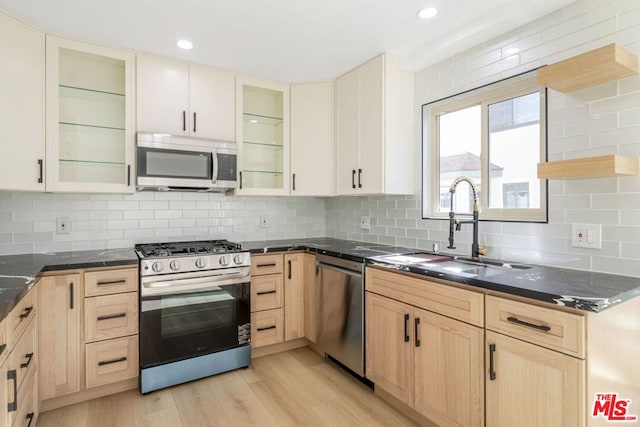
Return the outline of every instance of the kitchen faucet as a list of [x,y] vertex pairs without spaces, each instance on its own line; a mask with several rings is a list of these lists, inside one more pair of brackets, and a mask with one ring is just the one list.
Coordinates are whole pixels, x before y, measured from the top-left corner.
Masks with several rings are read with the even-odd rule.
[[[478,260],[480,255],[486,255],[486,249],[480,249],[478,242],[478,235],[479,215],[477,193],[476,188],[472,180],[466,176],[460,176],[454,180],[449,189],[450,195],[451,209],[449,213],[449,249],[455,249],[454,242],[454,224],[455,226],[455,231],[460,231],[461,225],[469,223],[473,224],[473,238],[471,255],[473,260]],[[463,181],[468,183],[470,185],[473,195],[473,219],[467,220],[460,220],[455,218],[454,203],[454,196],[457,186]]]

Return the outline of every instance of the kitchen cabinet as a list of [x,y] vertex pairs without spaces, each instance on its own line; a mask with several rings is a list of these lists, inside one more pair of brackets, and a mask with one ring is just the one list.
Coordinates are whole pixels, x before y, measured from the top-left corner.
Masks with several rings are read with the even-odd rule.
[[328,82],[292,85],[290,89],[291,105],[291,195],[312,196],[333,196],[334,169],[333,126],[333,82]]
[[284,325],[285,341],[304,337],[305,333],[304,296],[305,289],[304,260],[304,253],[286,253],[284,257],[285,272],[284,283]]
[[7,16],[0,14],[0,55],[3,59],[3,63],[9,65],[0,67],[0,115],[2,122],[0,129],[0,140],[2,144],[0,151],[0,190],[25,191],[45,191],[44,178],[45,141],[44,136],[44,81],[45,71],[44,34],[37,30]]
[[46,36],[46,123],[47,141],[46,164],[46,190],[55,192],[130,193],[135,192],[134,137],[134,94],[133,89],[134,55],[128,52],[55,37]]
[[413,74],[400,68],[399,58],[385,54],[377,57],[337,79],[335,83],[336,121],[336,143],[337,149],[336,166],[337,194],[342,195],[373,194],[413,194],[413,89]]
[[251,348],[256,348],[284,342],[284,327],[283,262],[283,254],[251,255]]
[[179,62],[146,56],[137,55],[137,130],[147,132],[164,133],[225,141],[235,141],[235,78],[233,74]]
[[[422,306],[420,297],[412,293],[424,280],[369,268],[366,275],[366,343],[367,353],[366,376],[389,394],[411,407],[421,415],[440,425],[447,426],[482,426],[484,418],[483,328],[424,309],[436,307],[428,303]],[[474,301],[483,296],[472,292],[455,289],[468,294],[459,299],[451,299],[451,306],[468,307],[464,297],[468,295],[468,301]],[[399,292],[403,292],[415,305],[393,299]],[[431,282],[431,286],[440,286],[447,293],[445,286]],[[441,299],[435,293],[434,301]]]
[[242,195],[288,195],[290,187],[290,109],[289,86],[281,83],[241,77],[236,78],[236,135],[238,142],[238,187],[235,194]]
[[39,381],[40,398],[44,400],[80,391],[81,379],[81,334],[82,318],[81,311],[82,283],[80,273],[44,277],[40,280],[39,299],[40,313],[38,317],[38,347],[45,350],[47,357],[43,357],[40,362]]

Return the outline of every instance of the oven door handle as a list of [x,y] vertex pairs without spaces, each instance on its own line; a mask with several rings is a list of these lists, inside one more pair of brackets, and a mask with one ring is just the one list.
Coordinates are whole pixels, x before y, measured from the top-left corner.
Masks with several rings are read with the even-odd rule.
[[178,294],[186,291],[211,290],[221,290],[220,286],[237,284],[249,282],[251,276],[244,273],[237,273],[221,276],[216,276],[169,280],[147,282],[143,281],[141,288],[141,296],[163,295],[170,294]]

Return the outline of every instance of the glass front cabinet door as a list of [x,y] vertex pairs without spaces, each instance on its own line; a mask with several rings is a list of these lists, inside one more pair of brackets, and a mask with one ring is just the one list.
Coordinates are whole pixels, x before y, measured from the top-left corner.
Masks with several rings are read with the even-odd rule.
[[134,55],[130,53],[79,42],[48,36],[46,40],[47,148],[47,191],[133,193],[135,189],[134,151],[135,147],[133,114],[134,110],[133,84]]
[[289,86],[284,84],[237,77],[236,102],[237,107],[236,132],[238,143],[238,186],[235,194],[252,195],[280,195],[289,194],[289,172],[290,168],[289,147]]

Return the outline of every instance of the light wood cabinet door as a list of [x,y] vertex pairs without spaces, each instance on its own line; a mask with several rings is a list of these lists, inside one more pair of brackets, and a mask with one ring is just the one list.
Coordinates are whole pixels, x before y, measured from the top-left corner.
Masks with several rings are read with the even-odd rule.
[[329,196],[333,194],[333,85],[331,81],[322,83],[304,84],[291,86],[291,194],[303,196]]
[[359,83],[359,73],[357,69],[342,76],[336,80],[335,94],[336,104],[336,180],[337,194],[342,195],[354,194],[358,192],[356,181],[357,170],[359,166],[359,144],[360,136],[359,95],[358,91]]
[[319,300],[319,292],[320,288],[316,282],[316,274],[317,270],[316,265],[316,256],[313,254],[305,253],[303,258],[304,268],[304,296],[305,300],[304,305],[304,318],[305,338],[314,343],[316,342],[317,338],[318,309],[317,304]]
[[585,425],[585,361],[487,330],[486,335],[486,426],[497,427],[511,427],[516,425],[524,427],[569,427]]
[[90,342],[134,334],[138,333],[138,294],[135,292],[128,293],[100,296],[85,299],[85,342]]
[[484,426],[484,374],[483,351],[484,333],[483,329],[427,311],[414,308],[414,335],[414,409],[441,426]]
[[268,345],[280,343],[284,341],[284,317],[283,308],[278,308],[280,309],[269,310],[251,313],[251,347],[256,348]]
[[138,358],[138,335],[125,337],[91,343],[86,345],[86,385],[87,389],[124,380],[129,378],[133,378],[137,376],[139,367]]
[[190,66],[189,75],[189,134],[195,137],[227,141],[235,141],[235,78],[233,74]]
[[269,275],[257,276],[251,279],[251,312],[264,311],[283,307],[283,279],[282,274],[273,274]]
[[0,127],[0,189],[19,191],[44,191],[43,165],[45,152],[44,135],[44,81],[45,71],[44,34],[7,16],[0,14],[0,56],[4,65],[0,68],[0,116],[2,120]]
[[411,406],[413,405],[414,369],[413,355],[414,351],[412,319],[413,319],[413,308],[405,304],[367,292],[366,297],[366,376],[393,396]]
[[40,396],[42,400],[80,391],[81,345],[81,326],[82,322],[81,311],[82,284],[80,274],[67,275],[42,277],[40,285],[39,294],[38,337],[38,348],[43,349],[44,356],[40,358],[38,375],[40,387]]
[[305,319],[304,312],[304,290],[305,284],[304,253],[297,253],[293,254],[284,254],[284,265],[285,269],[284,276],[284,299],[285,333],[285,341],[304,337],[305,330],[304,323]]

